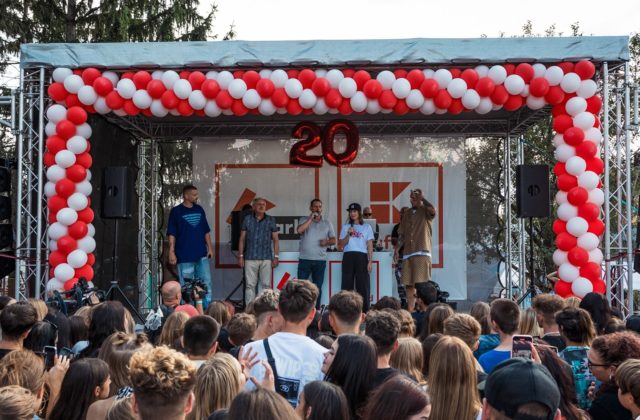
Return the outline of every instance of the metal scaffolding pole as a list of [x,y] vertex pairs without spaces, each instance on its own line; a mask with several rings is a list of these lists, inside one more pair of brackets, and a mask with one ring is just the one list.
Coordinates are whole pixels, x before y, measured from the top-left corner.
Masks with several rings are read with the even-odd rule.
[[512,281],[512,274],[513,268],[511,255],[512,245],[512,234],[511,211],[511,134],[506,135],[504,149],[504,187],[505,209],[505,277],[506,297],[510,300],[512,297],[513,286]]

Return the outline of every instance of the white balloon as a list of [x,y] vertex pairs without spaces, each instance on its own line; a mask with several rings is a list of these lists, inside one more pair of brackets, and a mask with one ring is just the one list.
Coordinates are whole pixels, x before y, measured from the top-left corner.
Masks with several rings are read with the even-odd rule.
[[191,107],[196,110],[202,110],[206,106],[207,100],[203,94],[200,90],[193,90],[189,96],[189,97],[188,101]]
[[459,78],[455,78],[450,81],[446,88],[448,92],[452,98],[462,98],[467,90],[467,84],[463,79]]
[[491,99],[487,97],[483,98],[481,98],[480,101],[479,105],[475,108],[476,113],[483,115],[488,113],[492,111],[493,109],[493,104]]
[[564,76],[564,72],[560,67],[556,66],[550,66],[545,72],[544,77],[548,82],[550,86],[555,86],[559,85],[562,81]]
[[575,147],[566,144],[562,144],[555,149],[554,154],[556,159],[560,162],[565,162],[570,158],[575,156]]
[[586,171],[578,176],[578,185],[584,188],[588,191],[592,190],[596,188],[599,182],[599,176],[595,173],[591,171]]
[[560,86],[564,92],[569,93],[575,93],[579,89],[581,84],[581,80],[579,76],[575,73],[569,73],[563,76]]
[[63,83],[66,78],[67,77],[72,75],[73,74],[72,70],[68,68],[64,68],[60,67],[61,68],[57,68],[53,71],[52,76],[55,82]]
[[84,123],[76,127],[76,135],[82,136],[86,139],[90,138],[92,134],[92,130],[90,125],[88,123]]
[[[423,73],[425,77],[426,78],[430,78],[432,79],[435,72],[433,69],[423,69]],[[488,67],[487,70],[488,72]]]
[[168,90],[172,89],[175,83],[179,80],[180,80],[180,77],[178,73],[172,70],[168,70],[163,73],[161,80],[165,86],[166,89]]
[[411,109],[419,109],[423,104],[425,100],[425,99],[422,93],[419,89],[412,89],[406,99],[407,106]]
[[164,73],[164,71],[160,70],[156,70],[151,73],[151,76],[153,80],[162,80],[162,76]]
[[586,232],[578,238],[578,246],[588,251],[594,250],[594,249],[598,248],[600,242],[598,236],[590,232]]
[[51,197],[56,195],[57,193],[55,189],[55,183],[50,181],[44,185],[44,192],[46,197]]
[[558,274],[561,280],[571,283],[576,280],[579,276],[579,268],[573,265],[568,262],[561,264],[558,268]]
[[544,64],[540,63],[536,63],[532,65],[534,72],[534,77],[542,77],[544,76],[546,71],[546,67]]
[[63,282],[58,279],[54,277],[49,280],[46,285],[46,291],[47,295],[51,294],[55,291],[63,291],[64,289],[64,282]]
[[357,84],[354,79],[347,77],[342,79],[339,84],[338,89],[341,95],[346,98],[350,98],[354,96],[357,91]]
[[93,106],[97,113],[103,115],[107,114],[112,111],[111,110],[106,103],[106,99],[102,97],[98,97],[94,105]]
[[57,222],[65,226],[68,226],[76,222],[78,219],[77,211],[71,208],[66,208],[60,209],[56,215]]
[[156,117],[164,117],[168,114],[168,110],[167,110],[159,99],[157,99],[152,101],[150,108],[151,113]]
[[573,217],[567,221],[566,226],[567,232],[574,236],[577,238],[588,232],[588,222],[584,218],[580,217]]
[[48,234],[49,238],[56,241],[62,237],[68,234],[68,227],[58,222],[54,222],[49,226],[48,230]]
[[294,99],[299,98],[302,93],[303,89],[301,82],[297,79],[288,79],[285,83],[284,87],[285,91],[289,97]]
[[601,264],[603,260],[603,256],[602,251],[598,248],[595,249],[590,251],[589,252],[589,261],[597,264]]
[[57,245],[57,241],[55,240],[50,240],[49,243],[49,250],[52,251],[56,251],[58,249]]
[[425,99],[425,100],[423,104],[420,109],[421,113],[425,115],[430,115],[435,113],[436,111],[436,107],[434,101],[431,99]]
[[209,117],[216,117],[220,115],[221,114],[221,110],[217,104],[214,100],[208,100],[205,106],[204,110],[205,114]]
[[280,88],[284,87],[285,84],[288,79],[288,75],[287,72],[281,69],[277,69],[271,72],[270,78],[276,88]]
[[518,95],[522,93],[525,87],[524,79],[520,75],[512,74],[507,77],[504,82],[504,86],[507,91],[512,95]]
[[88,257],[86,252],[80,249],[76,249],[67,255],[67,262],[71,267],[75,268],[79,268],[85,265],[87,262]]
[[409,81],[405,78],[400,78],[395,80],[392,86],[392,91],[395,96],[400,99],[404,99],[408,97],[411,90],[411,85]]
[[89,224],[88,225],[88,236],[94,237],[95,235],[95,228],[93,224],[91,223]]
[[92,173],[90,169],[87,169],[86,172],[87,175],[86,178],[87,181],[91,181],[92,177]]
[[552,142],[555,148],[559,147],[561,145],[566,144],[564,141],[563,135],[561,134],[556,134],[553,139]]
[[87,140],[83,137],[77,135],[72,137],[67,141],[66,146],[69,151],[75,154],[80,154],[86,151],[88,144]]
[[327,113],[329,109],[324,99],[322,98],[318,98],[313,108],[313,112],[317,115],[323,115]]
[[82,86],[78,92],[78,99],[82,104],[87,105],[93,105],[99,97],[92,86]]
[[480,105],[481,99],[480,95],[476,91],[472,89],[468,89],[462,97],[462,102],[463,106],[467,109],[476,109]]
[[223,90],[228,89],[229,86],[232,81],[235,80],[233,74],[228,71],[221,71],[218,75],[216,80],[217,80],[219,87]]
[[480,78],[482,77],[486,77],[487,76],[489,71],[489,67],[485,65],[479,65],[475,67],[475,70]]
[[568,193],[564,191],[559,190],[556,194],[555,199],[556,203],[561,204],[568,203]]
[[81,87],[85,85],[80,75],[71,74],[65,78],[63,83],[66,91],[73,94],[77,94]]
[[529,89],[529,85],[527,84],[526,83],[523,89],[519,95],[525,98],[529,96],[530,94]]
[[487,75],[496,85],[504,83],[507,77],[507,72],[505,68],[501,65],[495,65],[490,68],[488,73]]
[[332,88],[338,88],[340,82],[344,77],[344,75],[342,71],[337,69],[332,69],[327,72],[326,77],[326,78],[329,82]]
[[45,126],[45,134],[48,136],[52,136],[56,134],[56,124],[52,122],[47,122],[47,124]]
[[55,278],[63,282],[65,282],[73,278],[75,274],[75,269],[66,263],[62,263],[55,267],[54,272]]
[[448,85],[453,79],[453,77],[450,71],[446,69],[440,69],[436,70],[433,77],[438,83],[438,85],[440,89],[446,89]]
[[601,189],[596,188],[591,190],[588,193],[588,202],[601,206],[603,205],[605,200],[604,193]]
[[82,250],[87,253],[92,253],[95,249],[96,247],[96,243],[92,236],[86,236],[85,237],[77,241],[78,247],[78,249]]
[[136,91],[136,87],[134,83],[131,79],[121,79],[118,83],[116,87],[117,92],[122,98],[127,99],[131,99]]
[[270,116],[276,113],[276,108],[273,104],[270,99],[263,99],[260,104],[258,108],[259,111],[261,115]]
[[527,105],[530,109],[535,110],[543,109],[546,104],[546,103],[545,99],[540,97],[540,98],[532,96],[528,96],[526,102]]
[[586,169],[586,164],[585,160],[581,157],[577,156],[573,156],[567,160],[565,165],[567,173],[572,174],[570,175],[578,176],[583,173]]
[[[122,109],[115,109],[117,110],[113,110],[114,114],[118,116],[123,117],[127,116],[127,113]],[[179,112],[178,114],[176,110],[177,115],[179,115]]]
[[[310,109],[314,107],[316,103],[317,99],[317,98],[314,92],[310,89],[304,89],[301,95],[300,94],[299,102],[300,106],[304,109]],[[355,112],[359,112],[361,111],[357,111]]]
[[90,196],[92,191],[92,187],[91,183],[87,180],[81,182],[76,184],[76,192],[82,193],[86,196]]
[[580,298],[582,298],[587,294],[593,291],[593,286],[592,282],[587,279],[582,277],[578,277],[572,284],[572,287],[571,287],[573,294]]
[[217,80],[219,73],[219,71],[213,70],[212,71],[208,71],[205,76],[207,78],[205,79]]
[[568,262],[568,252],[560,250],[561,249],[556,249],[553,254],[553,261],[556,266],[559,266],[563,264]]
[[261,79],[270,79],[270,77],[273,71],[270,69],[262,69],[258,72]]
[[371,99],[369,100],[368,100],[366,112],[373,115],[381,112],[381,107],[377,99]]
[[573,97],[566,102],[565,108],[568,114],[574,117],[579,114],[586,111],[587,107],[587,103],[585,99],[581,97]]
[[54,104],[47,109],[46,114],[48,120],[56,124],[62,120],[66,119],[67,109],[63,106],[58,104]]
[[577,92],[578,97],[586,98],[587,99],[595,95],[597,91],[597,85],[595,81],[589,79],[587,80],[582,80],[579,88]]
[[588,112],[582,112],[573,118],[573,125],[584,130],[587,130],[593,127],[595,123],[595,117],[592,113]]
[[133,103],[140,109],[146,109],[150,108],[151,104],[152,104],[153,100],[149,93],[145,90],[140,89],[135,92],[132,98]]
[[[225,115],[230,116],[234,115],[232,110],[230,109],[224,109],[220,112]],[[284,113],[288,112],[287,111],[286,108],[283,108],[285,112]]]
[[599,144],[603,137],[602,133],[600,129],[595,127],[590,127],[592,128],[588,128],[585,132],[585,138],[588,139],[592,140],[594,143]]
[[75,164],[76,160],[76,155],[69,150],[62,150],[57,152],[55,156],[55,161],[57,165],[63,168],[67,168]]
[[387,90],[392,88],[393,84],[394,83],[396,79],[395,75],[391,71],[385,70],[381,72],[376,76],[376,80],[378,80],[381,84],[383,89]]
[[[173,86],[173,90],[176,96],[180,99],[184,100],[188,99],[192,91],[192,87],[189,81],[185,79],[180,79],[175,82]],[[235,79],[243,84],[245,82],[240,79]],[[230,95],[231,93],[231,87],[230,89]],[[246,91],[246,84],[245,89]]]
[[106,71],[101,75],[111,81],[113,86],[117,86],[118,80],[119,82],[119,78],[118,74],[112,71]]
[[88,205],[88,200],[87,196],[78,192],[76,192],[69,196],[67,200],[67,205],[72,209],[78,211],[85,209]]
[[559,204],[557,211],[558,218],[564,221],[568,221],[575,217],[577,217],[578,213],[577,207],[569,203]]
[[254,109],[258,108],[262,100],[259,94],[256,89],[250,89],[243,95],[242,100],[243,104],[249,109]]
[[366,96],[363,92],[357,92],[351,97],[350,102],[351,106],[354,112],[362,112],[366,110],[368,104],[368,100]]
[[55,183],[56,182],[65,178],[66,177],[66,173],[65,169],[57,165],[52,165],[52,166],[48,168],[46,173],[47,177],[48,180]]

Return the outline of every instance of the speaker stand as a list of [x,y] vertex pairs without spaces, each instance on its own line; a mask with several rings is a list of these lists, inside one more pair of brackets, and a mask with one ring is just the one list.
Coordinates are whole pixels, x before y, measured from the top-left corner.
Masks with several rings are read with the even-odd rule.
[[233,290],[229,293],[225,299],[226,301],[230,300],[231,296],[233,296],[238,289],[238,288],[242,287],[242,300],[241,304],[243,310],[246,309],[246,280],[244,267],[243,266],[242,273],[242,278],[240,281]]
[[530,272],[530,279],[528,287],[526,293],[518,300],[518,304],[520,304],[529,296],[532,298],[536,296],[537,293],[535,288],[534,271],[534,258],[533,247],[534,243],[533,234],[533,224],[532,222],[533,218],[529,216],[529,232],[530,246],[529,250],[530,266],[529,270]]
[[[144,324],[145,321],[140,314],[135,306],[131,302],[119,285],[117,279],[117,259],[116,257],[118,245],[118,221],[117,217],[114,221],[114,237],[112,253],[112,277],[109,288],[106,294],[106,300],[113,301],[118,300],[134,315]],[[115,298],[118,293],[120,298],[120,299]]]

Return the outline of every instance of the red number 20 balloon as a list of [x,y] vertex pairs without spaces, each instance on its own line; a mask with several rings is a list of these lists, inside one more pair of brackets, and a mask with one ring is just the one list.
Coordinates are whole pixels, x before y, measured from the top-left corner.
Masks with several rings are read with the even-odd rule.
[[292,136],[297,139],[304,139],[294,144],[295,145],[291,148],[290,155],[290,164],[316,167],[321,167],[323,162],[323,156],[310,156],[306,153],[318,145],[322,142],[320,127],[311,122],[302,122],[297,124],[293,131]]
[[[323,158],[332,165],[337,166],[346,165],[354,161],[358,153],[359,145],[359,134],[357,128],[352,122],[345,120],[334,120],[327,124],[323,132],[315,123],[309,122],[302,122],[296,125],[292,133],[292,137],[302,140],[294,144],[290,152],[290,164],[297,165],[316,167],[321,167]],[[342,131],[346,137],[347,143],[345,151],[339,154],[335,152],[334,147],[335,136]],[[307,153],[322,142],[323,156],[309,156]]]

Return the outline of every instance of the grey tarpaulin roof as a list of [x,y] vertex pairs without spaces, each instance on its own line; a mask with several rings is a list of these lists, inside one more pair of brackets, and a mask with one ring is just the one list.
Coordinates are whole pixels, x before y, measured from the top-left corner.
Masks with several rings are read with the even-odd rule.
[[366,40],[262,41],[165,42],[161,43],[27,44],[21,46],[21,67],[28,68],[40,66],[79,68],[93,66],[104,68],[198,68],[278,67],[295,66],[323,67],[348,65],[363,67],[396,66],[409,66],[435,64],[461,64],[523,62],[556,62],[566,60],[589,59],[596,62],[620,62],[629,60],[628,36],[610,36],[586,37],[435,39]]

